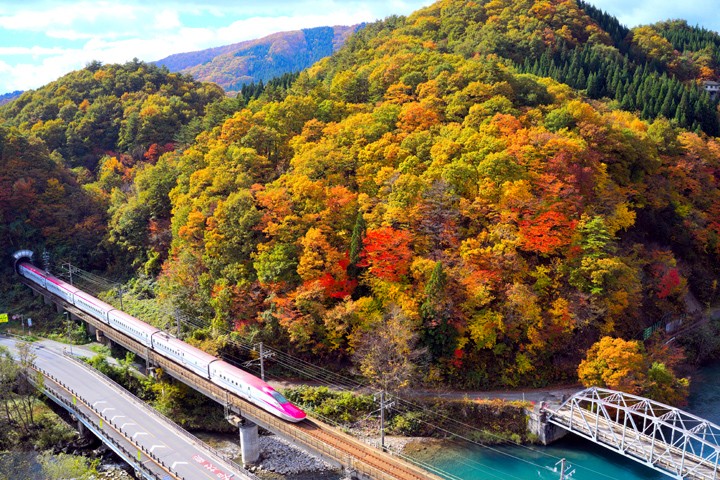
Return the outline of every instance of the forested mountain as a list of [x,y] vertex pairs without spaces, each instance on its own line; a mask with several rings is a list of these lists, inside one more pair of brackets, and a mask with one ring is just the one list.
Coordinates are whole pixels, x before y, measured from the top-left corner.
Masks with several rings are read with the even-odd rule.
[[223,97],[222,91],[216,86],[196,82],[190,77],[135,60],[122,65],[103,65],[95,61],[83,69],[69,74],[37,90],[25,92],[14,101],[0,108],[0,115],[6,122],[42,139],[50,151],[56,151],[70,167],[82,166],[94,171],[98,161],[106,153],[113,152],[133,154],[140,157],[153,143],[163,145],[172,144],[181,127],[196,117],[203,115],[208,104]]
[[[227,331],[251,342],[263,341],[311,358],[353,363],[361,373],[373,376],[373,354],[393,351],[427,383],[470,387],[533,385],[576,380],[578,363],[592,344],[605,335],[633,339],[663,316],[683,315],[688,290],[704,302],[716,302],[720,255],[720,143],[714,138],[718,111],[698,82],[718,75],[714,34],[676,22],[627,30],[611,17],[575,0],[497,0],[473,2],[443,0],[408,17],[391,17],[360,29],[334,54],[297,75],[225,100],[211,86],[197,84],[147,65],[106,67],[117,79],[136,71],[163,74],[167,87],[148,81],[120,96],[135,105],[84,118],[114,97],[103,89],[104,69],[87,69],[77,74],[89,87],[62,103],[62,82],[25,95],[0,111],[35,142],[46,141],[59,163],[76,164],[85,157],[73,150],[76,137],[127,152],[159,139],[170,125],[181,132],[176,149],[150,149],[130,162],[109,154],[82,184],[104,202],[107,234],[102,243],[111,264],[131,266],[138,273],[158,278],[158,298],[207,327],[194,332],[190,340],[231,354]],[[678,391],[677,379],[656,369],[648,385]],[[672,365],[665,347],[646,352],[652,363]],[[154,138],[141,136],[148,118],[178,121],[153,123]],[[86,137],[78,134],[84,121],[95,127]],[[606,341],[601,348],[622,349],[622,345]],[[62,134],[50,135],[54,121]]]
[[174,74],[155,66],[135,61],[122,65],[102,65],[95,61],[83,69],[69,74],[37,90],[26,92],[0,110],[5,125],[0,143],[3,149],[0,161],[0,205],[2,236],[0,248],[6,258],[13,250],[29,245],[50,248],[57,255],[84,259],[86,265],[107,265],[109,258],[104,234],[107,230],[108,217],[123,185],[121,174],[138,165],[155,162],[160,154],[174,149],[180,134],[202,128],[200,117],[205,115],[207,106],[220,100],[228,101],[219,87],[211,84],[201,84],[182,74]]
[[[678,128],[675,117],[643,121],[614,101],[596,102],[557,81],[523,73],[523,58],[549,58],[557,52],[590,52],[627,63],[609,34],[572,1],[538,2],[495,1],[470,3],[445,0],[405,18],[390,18],[358,31],[339,52],[302,73],[282,100],[261,97],[179,155],[166,159],[179,174],[171,196],[172,248],[161,277],[163,293],[188,314],[212,320],[216,332],[229,325],[243,336],[330,358],[343,358],[377,340],[393,351],[426,351],[426,381],[449,381],[468,386],[535,384],[574,378],[579,356],[603,334],[633,338],[667,312],[684,312],[683,296],[689,287],[706,302],[714,298],[713,280],[718,268],[718,144],[714,139]],[[403,336],[380,335],[388,323]],[[659,77],[680,79],[658,65]]]
[[5,260],[2,271],[9,274],[9,259],[12,252],[31,246],[44,246],[63,258],[76,259],[82,255],[86,256],[86,264],[91,264],[101,256],[98,246],[106,229],[103,209],[90,192],[83,189],[73,174],[63,166],[57,157],[50,154],[42,140],[23,135],[17,129],[0,127],[0,251]]
[[303,70],[322,58],[327,57],[337,50],[360,25],[348,26],[320,27],[273,34],[263,38],[195,52],[174,54],[155,63],[166,66],[172,71],[178,71],[191,75],[198,80],[216,83],[229,92],[239,91],[244,84],[264,82],[284,74]]

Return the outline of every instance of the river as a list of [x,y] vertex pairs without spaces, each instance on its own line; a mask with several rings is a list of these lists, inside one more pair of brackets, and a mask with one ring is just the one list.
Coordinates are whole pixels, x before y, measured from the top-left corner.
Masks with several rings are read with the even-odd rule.
[[[450,474],[446,478],[469,480],[490,479],[555,480],[559,479],[559,473],[552,471],[559,459],[565,458],[575,472],[570,478],[574,480],[661,480],[669,477],[573,435],[569,435],[560,441],[548,447],[535,446],[527,447],[516,446],[508,447],[467,447],[461,446],[425,453],[423,460]],[[685,410],[720,425],[720,363],[698,371],[692,379],[691,392],[688,406]]]

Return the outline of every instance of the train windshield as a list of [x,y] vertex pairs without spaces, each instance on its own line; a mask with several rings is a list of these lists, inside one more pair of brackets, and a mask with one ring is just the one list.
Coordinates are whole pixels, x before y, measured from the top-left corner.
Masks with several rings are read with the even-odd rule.
[[289,403],[289,402],[283,395],[276,391],[269,392],[278,403],[283,404]]

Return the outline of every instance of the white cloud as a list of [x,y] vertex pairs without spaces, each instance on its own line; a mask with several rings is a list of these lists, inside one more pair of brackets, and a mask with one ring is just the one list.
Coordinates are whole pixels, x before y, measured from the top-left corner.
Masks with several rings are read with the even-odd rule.
[[51,6],[31,8],[31,3],[26,9],[21,1],[13,6],[15,12],[7,14],[0,14],[0,27],[9,30],[15,30],[43,32],[51,28],[66,27],[75,24],[90,25],[104,19],[112,29],[112,23],[129,23],[137,19],[139,10],[144,7],[129,5],[122,5],[112,2],[101,1],[103,2],[72,2],[59,6],[56,2]]
[[178,12],[175,10],[165,9],[155,15],[155,19],[154,26],[159,30],[171,30],[180,28],[183,26],[180,20]]
[[591,4],[615,16],[624,24],[629,27],[645,24],[651,24],[659,21],[671,19],[685,19],[692,27],[697,24],[716,31],[720,31],[720,17],[716,13],[718,4],[716,0],[688,0],[684,1],[670,0],[638,0],[631,2],[624,0],[589,0]]
[[[0,37],[5,33],[4,47],[0,48],[0,64],[3,74],[0,78],[0,92],[38,88],[73,70],[81,68],[93,59],[106,63],[123,63],[135,58],[146,61],[158,60],[172,54],[205,49],[262,37],[277,32],[330,25],[348,25],[370,21],[395,13],[406,14],[434,0],[270,0],[250,2],[231,0],[192,0],[180,2],[167,0],[148,2],[144,0],[127,0],[123,2],[93,1],[28,0],[28,3],[15,2],[0,9]],[[43,33],[45,40],[41,47],[14,42],[28,32]],[[207,26],[197,27],[201,22],[207,22]],[[193,28],[182,21],[192,22]]]
[[66,50],[62,48],[49,48],[35,46],[31,47],[0,47],[0,56],[4,56],[21,55],[26,56],[30,55],[35,57],[39,56],[58,55],[64,53]]

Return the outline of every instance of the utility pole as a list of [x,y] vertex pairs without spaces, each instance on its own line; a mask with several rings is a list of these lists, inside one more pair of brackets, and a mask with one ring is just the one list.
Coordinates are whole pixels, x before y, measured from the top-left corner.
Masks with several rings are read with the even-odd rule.
[[557,471],[557,465],[560,464],[560,480],[570,480],[575,472],[575,471],[568,463],[567,468],[572,470],[566,472],[566,460],[567,459],[563,458],[555,464],[556,468],[555,471]]
[[176,307],[174,310],[174,316],[176,324],[176,337],[180,339],[181,339],[180,317],[180,315],[179,311]]
[[63,313],[65,324],[66,336],[69,337],[70,335],[71,329],[71,325],[69,316],[69,312],[65,310]]
[[380,396],[380,414],[381,424],[380,428],[381,438],[381,448],[384,453],[385,449],[385,391],[383,390]]
[[260,365],[261,375],[261,379],[265,382],[264,363],[264,357],[263,342],[260,342],[259,345]]
[[50,273],[50,253],[45,249],[43,252],[42,257],[45,270],[48,273]]

